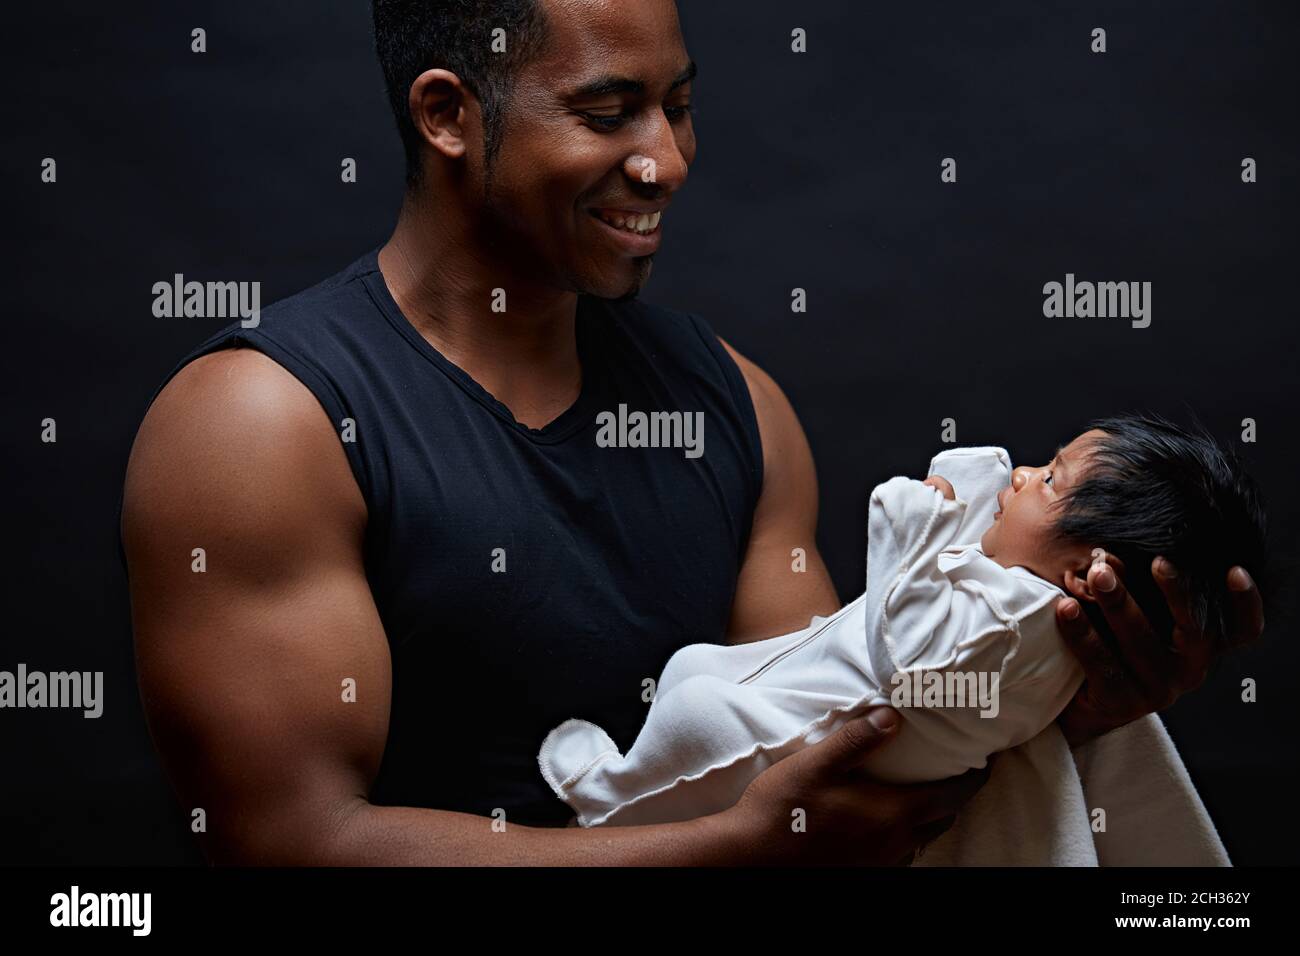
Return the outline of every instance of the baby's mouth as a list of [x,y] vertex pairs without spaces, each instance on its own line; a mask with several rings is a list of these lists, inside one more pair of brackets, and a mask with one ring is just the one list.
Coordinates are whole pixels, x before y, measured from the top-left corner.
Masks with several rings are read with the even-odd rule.
[[996,494],[997,509],[995,516],[996,517],[1000,516],[1005,506],[1005,496],[1010,492],[1010,487],[1006,487]]

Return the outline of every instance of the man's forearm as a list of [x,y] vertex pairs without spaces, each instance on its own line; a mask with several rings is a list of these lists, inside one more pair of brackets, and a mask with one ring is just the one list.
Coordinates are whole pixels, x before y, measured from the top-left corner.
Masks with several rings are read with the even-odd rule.
[[679,823],[632,827],[564,828],[529,827],[504,821],[494,826],[493,818],[418,808],[376,806],[364,802],[351,809],[317,862],[326,865],[405,865],[638,866],[730,865],[740,863],[742,842],[734,831],[731,816],[719,814]]

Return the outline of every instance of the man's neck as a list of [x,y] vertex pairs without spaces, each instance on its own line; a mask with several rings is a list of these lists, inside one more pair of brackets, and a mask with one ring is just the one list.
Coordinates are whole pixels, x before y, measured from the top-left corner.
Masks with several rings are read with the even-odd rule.
[[[379,252],[379,265],[386,284],[406,318],[431,345],[510,409],[517,421],[537,429],[555,418],[576,401],[582,380],[575,335],[576,294],[539,283],[502,264],[494,266],[490,250],[480,248],[471,229],[462,227],[456,216],[432,211],[408,198],[392,236]],[[497,290],[505,292],[503,303]]]

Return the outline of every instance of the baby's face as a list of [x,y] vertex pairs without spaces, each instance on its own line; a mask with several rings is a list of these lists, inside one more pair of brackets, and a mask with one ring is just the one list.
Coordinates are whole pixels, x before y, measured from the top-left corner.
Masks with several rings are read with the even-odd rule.
[[1091,559],[1091,549],[1087,544],[1062,541],[1051,531],[1069,491],[1083,480],[1089,468],[1091,447],[1105,433],[1093,429],[1081,435],[1059,450],[1050,462],[1041,466],[1021,466],[1014,469],[1011,484],[997,495],[999,510],[992,525],[982,536],[981,545],[985,554],[1004,567],[1020,566],[1049,581],[1063,586],[1068,570],[1086,576]]

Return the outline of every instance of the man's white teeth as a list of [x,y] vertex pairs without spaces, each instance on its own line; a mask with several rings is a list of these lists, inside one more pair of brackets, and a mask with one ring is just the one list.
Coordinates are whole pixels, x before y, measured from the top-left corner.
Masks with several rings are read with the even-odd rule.
[[628,216],[617,214],[600,213],[600,219],[615,227],[642,234],[647,234],[657,229],[662,215],[661,211],[655,213]]

